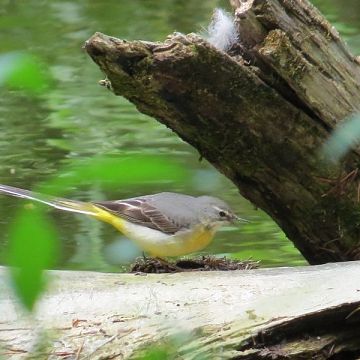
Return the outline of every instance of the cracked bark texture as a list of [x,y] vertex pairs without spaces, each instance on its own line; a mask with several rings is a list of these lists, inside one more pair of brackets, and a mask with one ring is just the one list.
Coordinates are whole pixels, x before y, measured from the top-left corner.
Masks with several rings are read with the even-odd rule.
[[0,267],[0,358],[13,360],[106,359],[142,359],[139,353],[142,349],[163,346],[171,353],[165,358],[186,360],[205,359],[263,360],[276,359],[298,360],[303,359],[358,359],[360,355],[360,318],[359,305],[360,261],[347,263],[288,268],[276,268],[222,272],[189,272],[170,274],[149,274],[142,276],[131,274],[113,274],[73,271],[50,271],[46,274],[52,279],[51,288],[44,294],[31,317],[19,305],[8,278],[8,269]]
[[360,235],[359,187],[360,181],[358,170],[359,154],[355,148],[338,164],[324,162],[319,155],[319,151],[333,129],[347,117],[357,111],[360,103],[360,68],[358,59],[351,54],[337,32],[307,0],[232,0],[240,39],[227,54],[218,50],[196,34],[173,34],[162,43],[122,40],[97,33],[86,42],[85,49],[108,78],[103,82],[117,95],[123,96],[135,104],[138,110],[155,118],[173,130],[234,183],[242,195],[271,216],[311,264],[360,259],[359,241]]

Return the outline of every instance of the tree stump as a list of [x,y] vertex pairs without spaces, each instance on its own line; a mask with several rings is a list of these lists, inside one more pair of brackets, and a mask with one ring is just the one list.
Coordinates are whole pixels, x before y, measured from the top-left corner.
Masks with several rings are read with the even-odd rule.
[[340,163],[326,163],[318,154],[334,128],[348,116],[358,111],[360,100],[360,61],[351,54],[337,32],[308,1],[266,0],[233,0],[235,20],[239,35],[238,42],[225,54],[196,34],[172,34],[162,43],[122,40],[97,33],[85,43],[86,51],[106,75],[105,85],[117,95],[123,96],[135,104],[140,111],[154,117],[174,131],[235,184],[243,196],[268,213],[311,264],[360,259],[359,243],[360,235],[360,194],[359,151],[353,148]]

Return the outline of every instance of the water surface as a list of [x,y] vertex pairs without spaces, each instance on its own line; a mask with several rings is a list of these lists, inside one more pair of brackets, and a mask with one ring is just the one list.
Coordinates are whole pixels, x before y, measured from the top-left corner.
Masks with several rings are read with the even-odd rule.
[[[127,39],[163,40],[170,32],[177,31],[184,32],[201,31],[209,21],[213,9],[217,6],[228,8],[226,1],[204,1],[186,0],[147,1],[90,0],[68,1],[3,1],[0,8],[1,54],[13,51],[27,51],[39,57],[54,79],[45,95],[33,97],[20,91],[0,89],[0,183],[26,188],[30,188],[56,174],[61,168],[75,161],[91,159],[94,155],[128,156],[132,154],[167,155],[181,167],[190,172],[189,180],[184,183],[160,182],[154,183],[146,182],[108,191],[98,184],[78,187],[75,183],[68,193],[74,198],[84,200],[117,199],[162,191],[177,191],[195,195],[200,194],[216,195],[227,201],[240,216],[249,219],[251,223],[238,227],[229,227],[218,233],[214,242],[203,253],[229,256],[242,259],[254,258],[266,266],[297,265],[306,263],[302,257],[273,221],[263,212],[255,208],[239,195],[235,187],[204,160],[200,161],[197,152],[168,129],[153,119],[138,112],[135,107],[124,99],[113,95],[96,83],[103,77],[97,67],[81,49],[84,41],[96,31]],[[80,215],[51,212],[60,233],[62,252],[57,268],[76,268],[109,271],[119,271],[140,251],[111,227]],[[347,1],[345,7],[342,1],[328,0],[314,1],[343,34],[355,52],[360,48],[359,16],[360,6],[358,1]],[[25,204],[23,200],[0,196],[0,233],[1,263],[6,262],[5,255],[8,238],[8,226],[17,210]]]

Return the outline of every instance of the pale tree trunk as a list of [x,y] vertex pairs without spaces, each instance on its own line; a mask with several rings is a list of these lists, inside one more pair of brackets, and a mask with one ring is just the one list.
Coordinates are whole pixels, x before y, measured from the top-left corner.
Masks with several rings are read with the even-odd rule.
[[234,271],[228,272],[190,272],[171,274],[149,274],[145,276],[130,274],[110,274],[70,271],[52,271],[48,273],[52,281],[51,288],[43,297],[32,316],[26,317],[19,307],[7,281],[5,268],[0,268],[0,352],[4,359],[18,360],[29,359],[29,353],[35,359],[128,359],[144,347],[163,346],[169,349],[169,358],[192,359],[328,359],[337,354],[337,359],[354,359],[360,356],[360,314],[357,310],[360,306],[360,262],[341,263],[309,267]]
[[242,195],[267,212],[279,225],[311,264],[359,259],[360,217],[359,204],[360,188],[358,165],[360,159],[358,150],[352,150],[340,164],[326,164],[319,159],[319,150],[335,126],[347,116],[357,111],[360,103],[360,68],[358,59],[351,55],[336,31],[308,1],[262,0],[233,1],[240,39],[228,54],[218,50],[196,34],[173,34],[163,43],[121,40],[97,33],[86,42],[85,49],[108,77],[104,83],[117,95],[124,96],[136,105],[138,109],[162,122],[195,148],[237,186]]

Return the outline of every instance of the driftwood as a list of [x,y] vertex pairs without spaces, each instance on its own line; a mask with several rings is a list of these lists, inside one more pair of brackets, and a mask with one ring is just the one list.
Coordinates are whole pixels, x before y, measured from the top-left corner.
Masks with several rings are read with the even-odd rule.
[[121,40],[97,33],[86,42],[85,49],[108,78],[103,82],[117,95],[124,96],[135,104],[140,111],[152,116],[172,129],[183,139],[193,146],[236,185],[243,196],[270,214],[311,264],[359,259],[360,217],[359,207],[360,191],[359,152],[354,148],[339,165],[324,163],[319,157],[319,151],[337,124],[358,110],[360,102],[360,68],[358,59],[351,54],[337,32],[308,1],[268,0],[233,0],[236,24],[241,38],[228,53],[218,50],[196,34],[173,34],[163,43]]
[[48,276],[52,279],[51,289],[44,294],[32,316],[26,316],[18,305],[7,281],[5,268],[0,268],[0,351],[4,359],[28,359],[29,352],[36,359],[127,359],[143,347],[150,347],[154,344],[173,344],[169,351],[183,359],[328,359],[331,355],[346,356],[341,358],[351,359],[360,354],[360,344],[359,340],[360,320],[360,261],[309,267],[263,269],[227,272],[198,272],[140,276],[131,274],[110,274],[72,271],[49,271]]

